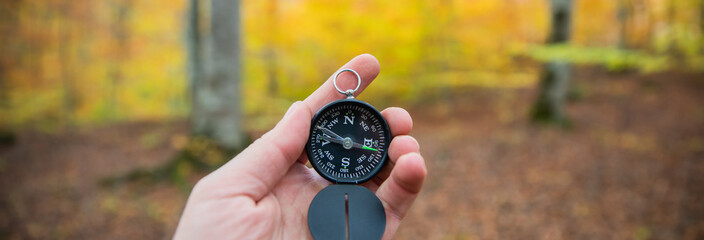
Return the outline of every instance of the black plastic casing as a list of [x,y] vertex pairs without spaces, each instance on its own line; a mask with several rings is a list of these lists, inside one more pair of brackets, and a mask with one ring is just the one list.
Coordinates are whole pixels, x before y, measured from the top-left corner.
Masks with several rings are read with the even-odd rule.
[[335,184],[330,185],[319,192],[311,202],[308,213],[308,224],[310,232],[314,239],[319,240],[366,240],[381,239],[384,233],[386,224],[386,215],[383,205],[373,192],[362,186],[346,184]]
[[[388,123],[381,113],[371,105],[365,102],[351,98],[347,99],[337,100],[326,105],[319,110],[311,120],[311,126],[309,132],[308,140],[306,144],[306,153],[309,158],[311,164],[317,173],[327,180],[334,183],[351,184],[361,184],[371,179],[385,166],[388,159],[388,149],[392,139]],[[371,112],[382,121],[382,125],[384,132],[384,136],[387,141],[380,163],[369,173],[358,179],[337,179],[327,174],[323,171],[320,168],[314,161],[310,160],[309,156],[313,156],[311,151],[311,147],[313,139],[313,133],[315,129],[315,123],[320,114],[324,112],[328,109],[338,105],[343,105],[345,104],[356,104],[361,105],[372,110]]]

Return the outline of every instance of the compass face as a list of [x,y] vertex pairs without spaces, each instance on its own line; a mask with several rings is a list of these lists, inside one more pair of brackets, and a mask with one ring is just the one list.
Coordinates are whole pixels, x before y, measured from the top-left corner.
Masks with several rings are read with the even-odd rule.
[[350,183],[359,184],[370,179],[380,171],[387,159],[387,146],[391,139],[388,125],[383,117],[375,108],[368,104],[354,99],[343,99],[331,103],[322,108],[313,118],[311,127],[310,136],[306,146],[306,150],[311,164],[318,173],[326,179],[335,183]]

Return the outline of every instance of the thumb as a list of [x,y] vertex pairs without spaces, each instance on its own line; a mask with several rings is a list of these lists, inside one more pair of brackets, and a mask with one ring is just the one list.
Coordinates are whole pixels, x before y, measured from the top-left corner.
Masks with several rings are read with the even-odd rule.
[[312,114],[308,108],[299,101],[294,103],[276,126],[249,146],[233,159],[219,169],[212,173],[212,179],[220,184],[227,185],[227,196],[246,195],[257,201],[269,193],[301,155],[308,137]]

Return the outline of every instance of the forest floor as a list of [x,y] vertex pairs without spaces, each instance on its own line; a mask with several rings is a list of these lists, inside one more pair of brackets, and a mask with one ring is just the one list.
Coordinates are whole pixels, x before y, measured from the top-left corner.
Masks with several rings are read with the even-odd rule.
[[[527,117],[536,89],[510,89],[462,88],[452,90],[443,97],[409,109],[415,124],[412,134],[418,139],[429,170],[429,177],[423,190],[399,229],[396,239],[704,239],[704,96],[704,74],[666,73],[646,75],[608,73],[598,69],[587,68],[576,71],[574,85],[578,98],[567,106],[572,126],[566,129],[529,124]],[[164,123],[127,123],[54,134],[25,131],[19,133],[15,145],[0,147],[0,239],[168,239],[172,236],[188,194],[172,183],[100,185],[101,180],[141,168],[152,168],[163,164],[176,154],[188,131],[184,120]],[[194,183],[205,173],[193,173],[188,181]]]

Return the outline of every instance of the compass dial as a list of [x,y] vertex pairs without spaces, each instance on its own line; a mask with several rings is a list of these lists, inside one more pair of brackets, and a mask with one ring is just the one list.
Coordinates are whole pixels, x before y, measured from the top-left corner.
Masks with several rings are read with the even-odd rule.
[[354,99],[343,99],[328,104],[319,111],[312,120],[310,136],[306,146],[306,150],[311,164],[318,173],[326,179],[335,183],[350,183],[359,184],[370,179],[380,171],[387,159],[387,146],[391,139],[388,125],[383,117],[375,108],[368,104]]

